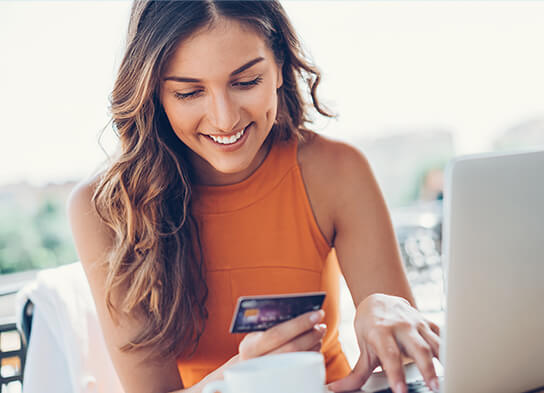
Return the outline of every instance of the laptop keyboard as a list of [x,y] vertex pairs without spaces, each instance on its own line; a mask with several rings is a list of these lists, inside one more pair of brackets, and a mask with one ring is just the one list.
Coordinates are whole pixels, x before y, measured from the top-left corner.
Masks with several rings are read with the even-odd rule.
[[[408,393],[433,393],[431,389],[428,388],[423,380],[418,380],[420,381],[415,381],[407,383]],[[524,393],[544,393],[544,386],[530,391]],[[389,388],[374,392],[375,393],[393,393],[393,391]],[[440,382],[443,383],[443,377],[438,377]]]
[[[433,393],[431,389],[429,389],[423,380],[419,380],[421,381],[416,381],[407,383],[408,391],[408,393]],[[375,392],[376,393],[393,393],[393,391],[389,388]]]

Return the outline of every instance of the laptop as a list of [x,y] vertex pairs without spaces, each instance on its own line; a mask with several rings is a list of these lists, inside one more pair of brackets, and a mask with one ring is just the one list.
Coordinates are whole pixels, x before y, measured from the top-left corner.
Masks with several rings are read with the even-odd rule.
[[[446,308],[445,325],[442,330],[441,356],[443,368],[441,393],[515,393],[544,391],[544,151],[474,155],[456,158],[448,166],[445,175],[443,238],[443,254],[446,277]],[[423,384],[415,366],[411,364],[406,370],[409,392],[431,392]],[[386,377],[377,375],[362,388],[366,392],[392,392],[378,386]]]

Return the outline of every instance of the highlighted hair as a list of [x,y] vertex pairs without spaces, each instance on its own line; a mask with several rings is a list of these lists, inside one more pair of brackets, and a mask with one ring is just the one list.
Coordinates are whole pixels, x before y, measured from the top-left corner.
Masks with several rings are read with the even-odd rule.
[[[207,288],[197,225],[191,214],[191,168],[186,160],[186,148],[173,132],[159,100],[160,81],[166,65],[181,41],[221,18],[235,19],[262,35],[274,53],[277,63],[282,66],[283,85],[278,92],[278,116],[271,135],[278,139],[302,138],[301,130],[310,122],[307,113],[310,107],[325,116],[332,117],[319,103],[315,94],[321,74],[305,57],[290,22],[278,1],[135,1],[131,12],[125,53],[114,86],[111,99],[112,121],[119,138],[119,152],[104,174],[93,197],[94,207],[103,221],[115,233],[115,241],[107,259],[106,302],[111,315],[116,320],[118,313],[131,315],[144,321],[141,331],[120,348],[124,351],[152,348],[153,357],[160,358],[193,353],[205,328]],[[312,101],[312,106],[306,106],[300,86],[306,85]]]

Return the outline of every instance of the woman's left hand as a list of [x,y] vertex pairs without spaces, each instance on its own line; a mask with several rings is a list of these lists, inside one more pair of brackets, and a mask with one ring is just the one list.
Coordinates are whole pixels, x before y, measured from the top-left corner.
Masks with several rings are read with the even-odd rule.
[[434,356],[439,358],[440,331],[438,326],[425,318],[403,298],[379,294],[374,294],[369,296],[359,304],[356,311],[355,322],[355,328],[361,355],[353,370],[347,377],[330,384],[328,388],[334,392],[349,391],[361,388],[377,366],[381,365],[387,376],[390,385],[395,393],[406,393],[407,389],[403,367],[403,354],[414,360],[426,383],[432,390],[438,392],[439,384],[432,360]]

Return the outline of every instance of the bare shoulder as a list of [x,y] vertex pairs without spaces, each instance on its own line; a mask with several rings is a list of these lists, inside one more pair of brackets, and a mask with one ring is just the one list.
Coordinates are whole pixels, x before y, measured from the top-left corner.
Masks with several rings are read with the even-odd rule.
[[93,205],[93,196],[98,186],[101,174],[78,183],[69,196],[67,206],[68,215],[75,245],[82,263],[86,265],[97,260],[102,260],[106,251],[112,244],[112,235],[110,231],[100,218],[96,212]]
[[305,167],[311,167],[320,173],[327,175],[335,174],[335,178],[340,177],[340,181],[353,175],[360,175],[367,171],[371,172],[370,167],[366,158],[358,149],[351,145],[344,142],[335,141],[315,133],[306,132],[304,141],[299,146],[299,151],[298,155],[299,163],[303,169],[310,169]]
[[312,208],[321,230],[332,246],[343,214],[349,211],[346,207],[351,206],[364,200],[365,196],[376,197],[378,190],[371,168],[365,156],[354,147],[346,143],[332,140],[314,133],[307,132],[303,142],[299,144],[298,155],[298,160]]
[[78,183],[71,192],[68,200],[67,207],[71,218],[74,213],[76,217],[77,216],[88,211],[91,207],[92,197],[98,186],[100,176],[99,175],[86,179]]
[[347,202],[346,198],[362,197],[361,193],[376,193],[376,182],[370,165],[363,153],[353,146],[343,142],[332,140],[316,134],[309,134],[308,138],[300,145],[298,158],[300,167],[309,186],[322,191],[325,196],[329,196],[331,204],[342,204]]

